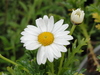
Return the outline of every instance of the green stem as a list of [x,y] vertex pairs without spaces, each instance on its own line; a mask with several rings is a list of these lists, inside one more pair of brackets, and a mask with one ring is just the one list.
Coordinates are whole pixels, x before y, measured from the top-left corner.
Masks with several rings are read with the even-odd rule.
[[70,35],[72,35],[76,27],[76,25],[73,25],[70,32]]
[[53,75],[54,73],[54,65],[52,61],[51,66],[51,71]]
[[58,75],[60,75],[62,68],[64,57],[65,53],[62,53],[62,56],[60,62],[59,68]]
[[86,29],[83,24],[80,26],[83,32],[83,35],[87,38],[89,38],[89,36]]
[[18,64],[6,58],[0,54],[0,58],[13,64],[17,66],[18,66]]
[[52,75],[54,75],[54,66],[53,62],[51,62],[47,61],[48,67],[49,65],[50,70],[49,70]]
[[[16,66],[21,66],[21,65],[18,64],[8,59],[0,54],[0,58],[6,61],[11,63]],[[22,69],[28,72],[29,72],[29,70],[22,66],[22,67]]]

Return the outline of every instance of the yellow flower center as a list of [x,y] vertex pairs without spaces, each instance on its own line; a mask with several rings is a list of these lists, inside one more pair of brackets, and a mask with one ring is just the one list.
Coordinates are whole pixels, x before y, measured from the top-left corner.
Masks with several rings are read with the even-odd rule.
[[52,44],[54,40],[54,35],[52,33],[48,32],[44,32],[38,35],[38,41],[44,46],[46,46]]

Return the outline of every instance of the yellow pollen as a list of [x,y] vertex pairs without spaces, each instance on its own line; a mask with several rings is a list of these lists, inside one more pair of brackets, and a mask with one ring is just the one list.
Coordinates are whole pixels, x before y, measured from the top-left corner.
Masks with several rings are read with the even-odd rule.
[[38,40],[40,43],[41,44],[44,46],[46,46],[52,44],[54,40],[54,35],[52,33],[48,32],[44,32],[38,35]]

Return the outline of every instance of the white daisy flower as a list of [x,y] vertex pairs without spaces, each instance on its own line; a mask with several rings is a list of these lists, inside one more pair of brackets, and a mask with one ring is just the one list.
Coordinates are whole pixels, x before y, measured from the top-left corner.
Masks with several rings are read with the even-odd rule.
[[72,23],[77,24],[75,25],[82,23],[84,18],[85,13],[83,12],[85,11],[83,11],[79,8],[75,10],[74,9],[71,15],[71,19]]
[[62,19],[55,23],[54,24],[54,19],[52,15],[49,19],[48,16],[45,15],[43,18],[42,20],[42,18],[36,19],[36,26],[30,25],[27,26],[27,28],[25,28],[23,32],[20,33],[24,36],[21,37],[21,43],[24,43],[24,47],[28,50],[34,50],[38,48],[37,57],[37,62],[40,66],[40,64],[45,64],[47,59],[51,62],[53,62],[54,58],[57,59],[61,57],[61,52],[66,52],[67,50],[65,46],[63,45],[68,45],[70,44],[69,40],[71,40],[74,38],[70,35],[67,34],[71,33],[69,31],[65,31],[68,27],[70,25],[66,24],[63,24],[63,21],[65,20]]

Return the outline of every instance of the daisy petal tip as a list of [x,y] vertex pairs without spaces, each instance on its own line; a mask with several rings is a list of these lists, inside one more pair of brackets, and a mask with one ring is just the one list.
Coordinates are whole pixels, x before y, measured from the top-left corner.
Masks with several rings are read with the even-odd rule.
[[53,19],[55,17],[52,16],[49,18]]
[[42,16],[45,17],[49,17],[46,15]]
[[44,20],[44,18],[48,18],[47,14],[46,16],[45,14],[43,17]]
[[41,65],[41,63],[37,61],[37,64],[40,65]]
[[33,27],[35,25],[27,25],[27,28]]
[[62,22],[60,23],[63,24],[64,20],[65,19],[62,19],[58,21]]
[[25,35],[24,34],[25,31],[22,31],[21,34],[21,35]]
[[61,19],[62,22],[64,22],[64,19]]
[[66,24],[66,26],[69,26],[69,24]]
[[43,64],[47,63],[45,62],[41,63]]
[[70,39],[73,40],[74,39],[71,35]]
[[31,25],[27,25],[27,27],[33,26]]
[[67,49],[63,50],[60,52],[67,52]]
[[67,48],[66,50],[63,52],[67,52]]
[[36,21],[36,25],[38,21],[39,23],[40,19],[41,18],[39,18],[34,21]]
[[27,48],[26,46],[26,50],[32,50],[34,49]]

